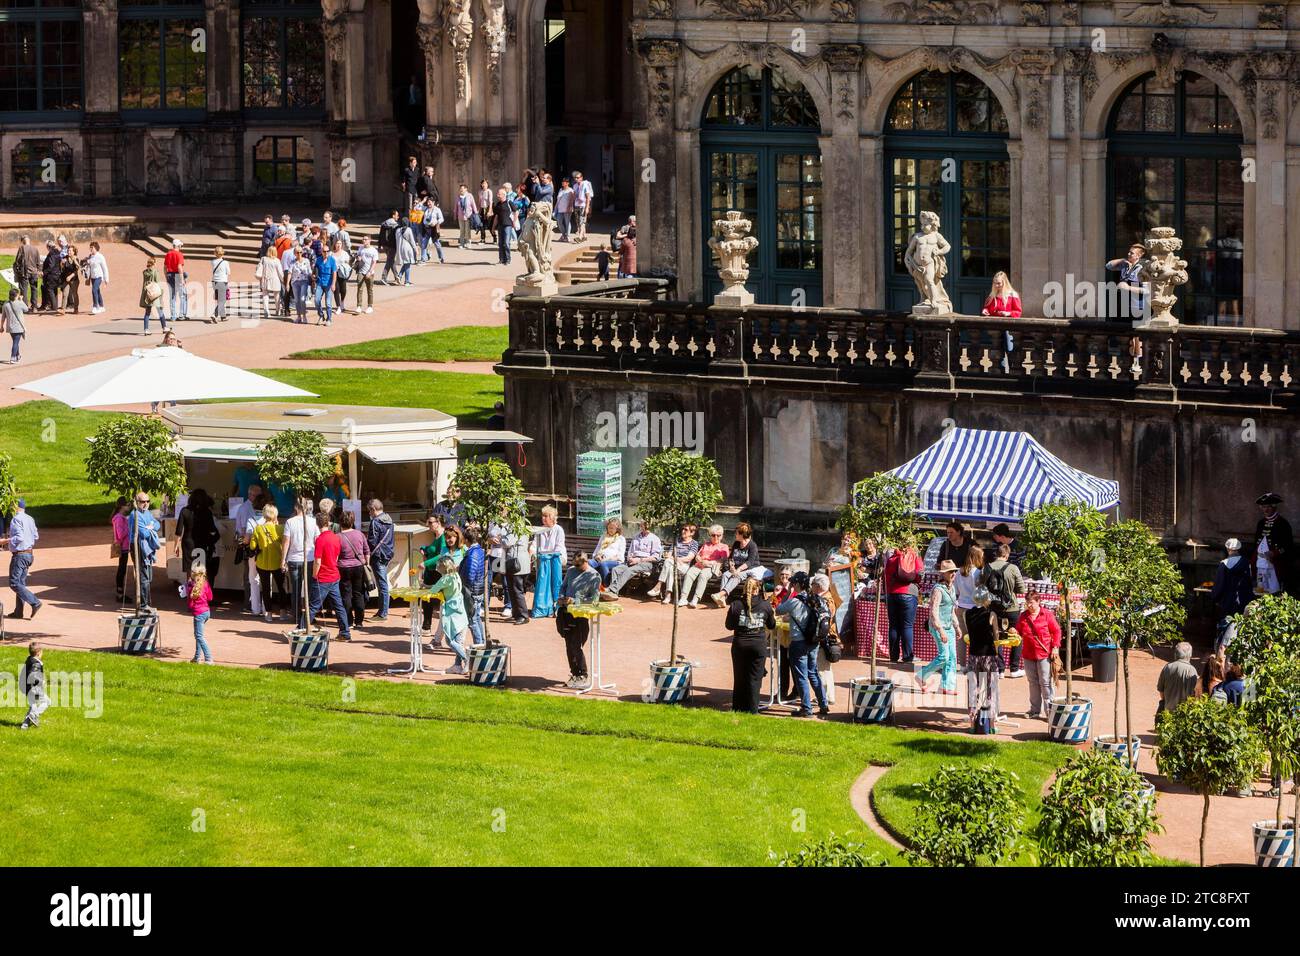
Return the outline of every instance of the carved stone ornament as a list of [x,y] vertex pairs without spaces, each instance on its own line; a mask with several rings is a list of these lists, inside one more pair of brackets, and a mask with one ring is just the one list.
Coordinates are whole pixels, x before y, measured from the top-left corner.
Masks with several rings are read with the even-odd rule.
[[748,256],[760,245],[758,239],[750,235],[752,224],[750,220],[742,218],[742,212],[729,210],[724,219],[715,220],[713,226],[715,235],[710,238],[708,244],[718,258],[719,272],[724,288],[715,298],[716,305],[740,306],[749,305],[754,302],[754,295],[744,288],[749,274]]
[[673,76],[680,53],[680,44],[677,40],[660,39],[644,40],[637,49],[650,70],[646,85],[650,111],[656,119],[662,121],[669,119],[672,113],[673,99]]
[[952,247],[940,232],[940,218],[934,211],[925,210],[920,213],[920,230],[911,237],[903,260],[917,287],[921,300],[912,310],[915,315],[944,315],[952,313],[952,304],[942,280],[947,276],[947,255]]
[[[522,285],[532,290],[549,285],[551,292],[541,294],[554,294],[555,284],[551,248],[554,225],[551,215],[552,207],[549,202],[542,201],[530,205],[527,216],[520,230],[518,241],[518,247],[524,259],[526,273],[517,279],[515,290],[519,292]],[[524,294],[538,294],[535,290]]]
[[789,20],[805,18],[811,0],[704,0],[708,5],[729,16],[747,20]]
[[675,13],[674,0],[649,0],[647,7],[647,16],[656,19],[671,19],[675,18]]
[[1261,4],[1258,8],[1257,29],[1280,30],[1285,28],[1286,16],[1286,4]]
[[861,67],[865,53],[864,47],[859,44],[824,44],[820,50],[820,55],[831,71],[848,73],[857,72]]
[[471,10],[471,0],[446,0],[444,18],[454,53],[456,76],[456,90],[457,100],[462,103],[468,103],[470,96],[470,84],[468,56],[473,39],[474,28]]
[[832,0],[830,7],[830,13],[833,21],[844,23],[851,23],[856,21],[857,17],[856,3],[852,0]]
[[439,15],[438,22],[427,23],[419,21],[416,28],[417,38],[426,61],[432,63],[440,59],[442,45],[445,37],[444,29]]
[[1148,257],[1142,261],[1140,275],[1143,282],[1150,285],[1148,318],[1135,321],[1135,327],[1146,328],[1176,328],[1178,323],[1171,313],[1177,299],[1175,289],[1189,281],[1188,263],[1177,255],[1184,244],[1171,227],[1154,227],[1148,234],[1145,241]]
[[1151,47],[1155,57],[1155,71],[1158,82],[1164,87],[1171,87],[1177,83],[1182,74],[1185,56],[1184,51],[1176,47],[1166,34],[1158,32],[1152,38]]
[[1079,26],[1081,23],[1080,3],[1076,0],[1067,0],[1061,4],[1061,24],[1064,26]]
[[894,21],[926,25],[951,25],[994,22],[996,18],[996,8],[995,4],[974,0],[902,0],[886,5],[886,12]]
[[1029,27],[1040,27],[1048,25],[1048,13],[1046,4],[1041,2],[1021,2],[1021,17],[1023,25]]
[[487,52],[487,67],[491,95],[499,95],[501,84],[500,76],[501,68],[501,61],[507,46],[509,33],[506,17],[505,0],[481,0],[482,26],[482,36]]
[[1160,0],[1154,3],[1148,2],[1142,4],[1125,14],[1122,18],[1125,22],[1134,23],[1174,26],[1183,25],[1195,25],[1213,22],[1217,17],[1217,11],[1192,4],[1176,4],[1169,0]]

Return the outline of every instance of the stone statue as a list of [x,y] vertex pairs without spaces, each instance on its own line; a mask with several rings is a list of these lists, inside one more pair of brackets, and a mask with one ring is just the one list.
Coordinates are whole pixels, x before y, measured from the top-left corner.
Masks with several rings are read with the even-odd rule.
[[946,256],[952,247],[939,231],[940,225],[939,215],[931,211],[921,211],[920,216],[921,229],[911,237],[905,255],[904,262],[916,285],[922,301],[913,307],[913,314],[924,315],[944,315],[952,313],[952,304],[943,284],[947,271]]
[[755,296],[744,287],[749,274],[748,257],[759,244],[758,239],[750,234],[752,227],[751,220],[743,219],[740,211],[729,210],[724,219],[714,220],[713,227],[716,235],[710,238],[708,244],[717,256],[719,263],[719,272],[724,288],[715,298],[715,305],[742,306],[753,304]]
[[1134,321],[1135,328],[1176,328],[1179,321],[1171,314],[1177,299],[1175,288],[1189,281],[1188,262],[1177,255],[1184,244],[1171,227],[1154,227],[1148,234],[1145,241],[1148,257],[1142,261],[1139,274],[1142,280],[1150,285],[1150,293],[1147,298],[1149,312],[1146,318]]
[[558,289],[553,270],[551,246],[554,229],[551,203],[542,201],[531,204],[518,236],[518,248],[523,257],[527,272],[517,278],[514,290],[516,294],[531,295],[554,295]]
[[468,103],[470,95],[468,56],[473,39],[474,28],[471,7],[472,0],[446,0],[445,22],[455,59],[457,100],[462,103]]
[[507,45],[508,33],[505,5],[505,0],[481,0],[482,34],[488,57],[487,64],[491,92],[497,95],[500,91],[500,73],[501,61]]

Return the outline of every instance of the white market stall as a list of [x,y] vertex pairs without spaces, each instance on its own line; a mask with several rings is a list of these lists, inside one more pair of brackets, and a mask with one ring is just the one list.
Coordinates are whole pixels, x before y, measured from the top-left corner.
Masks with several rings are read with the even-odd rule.
[[[530,442],[528,437],[507,431],[458,430],[454,417],[433,409],[352,406],[274,402],[244,402],[177,406],[166,409],[162,417],[174,431],[185,461],[188,489],[203,488],[216,500],[217,524],[221,534],[220,554],[233,556],[235,549],[232,515],[242,500],[236,495],[254,476],[258,451],[273,434],[292,429],[319,431],[339,466],[334,495],[362,519],[358,526],[369,524],[363,502],[379,497],[397,526],[396,554],[389,568],[390,584],[407,584],[410,552],[426,542],[425,514],[445,494],[457,464],[460,444],[478,445],[487,433],[492,440],[514,443]],[[183,501],[165,521],[168,578],[181,579],[181,560],[175,556],[175,517]],[[240,589],[242,569],[223,559],[214,587]],[[292,514],[292,496],[285,489],[267,488],[285,519]]]

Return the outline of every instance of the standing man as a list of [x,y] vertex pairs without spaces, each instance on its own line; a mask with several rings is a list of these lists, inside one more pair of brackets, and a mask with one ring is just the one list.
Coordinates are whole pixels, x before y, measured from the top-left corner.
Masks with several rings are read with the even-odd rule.
[[10,364],[18,364],[20,357],[21,342],[26,332],[24,321],[27,305],[19,296],[18,288],[10,288],[8,301],[4,303],[0,317],[0,333],[7,332],[10,336],[12,342]]
[[314,563],[316,590],[311,602],[311,618],[315,619],[327,599],[331,602],[340,628],[337,640],[347,642],[351,640],[348,613],[341,596],[338,562],[341,549],[341,539],[331,528],[330,516],[322,512],[315,515],[318,534],[315,542]]
[[573,189],[574,193],[573,204],[576,232],[576,240],[585,241],[587,234],[587,221],[594,198],[593,188],[580,171],[573,171]]
[[1195,695],[1200,678],[1196,668],[1191,664],[1192,646],[1186,642],[1180,642],[1175,649],[1175,659],[1164,666],[1159,675],[1157,683],[1157,690],[1160,698],[1156,714],[1163,712],[1172,713],[1186,700]]
[[369,502],[370,525],[367,540],[370,550],[370,564],[378,592],[379,608],[374,620],[383,621],[387,619],[390,603],[390,595],[388,575],[388,566],[394,557],[395,545],[395,528],[392,519],[384,511],[382,501],[376,498]]
[[267,254],[267,250],[274,244],[277,234],[277,230],[272,216],[268,214],[264,218],[264,229],[261,237],[259,251],[259,259]]
[[433,199],[434,203],[440,205],[440,196],[434,178],[434,167],[430,165],[424,168],[416,183],[415,197],[427,196]]
[[497,197],[493,209],[493,214],[497,232],[499,259],[499,264],[511,265],[511,240],[513,232],[511,225],[514,209],[508,198],[507,190],[503,187],[497,190]]
[[186,298],[185,282],[186,278],[184,256],[181,250],[183,245],[181,239],[173,239],[172,248],[164,258],[164,269],[170,293],[169,297],[172,322],[178,321],[188,316],[188,304]]
[[993,545],[985,549],[986,564],[991,563],[998,558],[998,550],[1001,545],[1006,544],[1009,550],[1008,561],[1018,569],[1021,569],[1025,554],[1024,550],[1018,546],[1017,542],[1009,527],[1006,523],[1000,523],[992,529]]
[[15,609],[6,616],[10,618],[23,619],[23,604],[31,605],[32,619],[44,604],[26,586],[33,559],[34,544],[40,538],[35,522],[25,511],[25,499],[20,498],[17,503],[17,511],[10,520],[6,537],[0,537],[0,547],[10,551],[9,584],[16,597]]
[[29,236],[25,235],[21,237],[19,246],[15,253],[14,264],[15,280],[21,296],[29,309],[35,309],[38,305],[38,285],[41,272],[41,256],[39,250],[32,244]]
[[332,326],[332,311],[335,285],[338,262],[332,255],[322,255],[317,259],[314,301],[316,310],[318,314],[318,323],[323,321],[324,326]]
[[[256,483],[250,483],[246,487],[242,500],[234,515],[234,532],[237,545],[242,546],[247,551],[260,510],[257,500],[263,497],[263,488]],[[243,577],[243,613],[248,614],[254,613],[254,599],[254,589],[260,584],[257,573],[256,563],[252,555],[246,553],[245,561],[246,565]],[[253,471],[242,465],[235,473],[235,488],[238,492],[240,472],[246,470]]]
[[390,216],[381,224],[379,238],[380,245],[386,255],[385,264],[379,282],[385,285],[389,284],[388,275],[392,273],[394,280],[400,281],[396,265],[396,254],[400,224],[398,210],[393,210]]
[[151,610],[151,586],[156,552],[162,547],[159,537],[161,526],[150,510],[150,496],[140,491],[135,498],[135,506],[128,518],[128,536],[131,541],[132,560],[137,562],[137,578],[139,582],[141,609]]
[[356,251],[354,258],[354,270],[357,290],[356,307],[357,315],[362,312],[362,301],[363,291],[367,298],[367,302],[364,312],[368,314],[373,313],[373,289],[374,279],[373,272],[378,260],[378,250],[372,245],[370,236],[365,236]]
[[408,157],[407,164],[400,174],[399,181],[399,187],[403,195],[405,211],[409,214],[417,194],[417,187],[420,177],[420,172],[417,158],[413,155]]
[[1260,496],[1256,502],[1261,516],[1257,524],[1254,557],[1256,587],[1269,595],[1291,590],[1291,567],[1294,544],[1292,528],[1287,520],[1280,515],[1277,508],[1284,500],[1275,493],[1270,492]]
[[463,183],[459,187],[459,191],[456,201],[455,213],[459,227],[459,245],[463,250],[470,247],[472,236],[472,218],[479,213],[476,202],[467,185]]

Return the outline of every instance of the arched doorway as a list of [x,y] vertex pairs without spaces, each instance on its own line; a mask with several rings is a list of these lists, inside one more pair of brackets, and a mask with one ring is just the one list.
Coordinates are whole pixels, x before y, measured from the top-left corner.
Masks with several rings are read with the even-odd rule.
[[940,216],[942,232],[951,244],[947,286],[955,311],[978,315],[996,271],[1010,272],[1010,164],[1006,146],[1007,121],[1000,104],[986,85],[970,73],[928,71],[916,75],[902,87],[890,107],[885,132],[886,209],[884,225],[891,240],[886,244],[887,308],[909,309],[919,298],[903,259],[911,235],[918,230],[921,211],[934,211]]
[[704,219],[703,285],[707,302],[722,288],[715,257],[706,245],[714,222],[731,209],[740,210],[752,223],[760,245],[752,258],[748,287],[759,303],[822,305],[822,167],[817,137],[821,121],[811,96],[802,85],[776,68],[738,67],[723,75],[710,93],[701,123],[702,182],[706,212]]
[[1116,102],[1108,127],[1108,250],[1115,259],[1123,256],[1131,244],[1142,241],[1153,226],[1171,226],[1183,241],[1182,257],[1188,261],[1189,282],[1180,293],[1174,314],[1189,324],[1242,325],[1244,228],[1241,121],[1227,96],[1208,78],[1187,72],[1174,84],[1162,83],[1153,72],[1135,81]]

